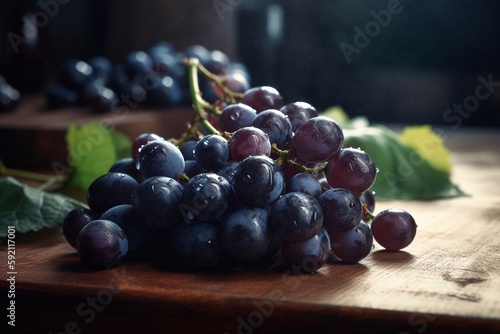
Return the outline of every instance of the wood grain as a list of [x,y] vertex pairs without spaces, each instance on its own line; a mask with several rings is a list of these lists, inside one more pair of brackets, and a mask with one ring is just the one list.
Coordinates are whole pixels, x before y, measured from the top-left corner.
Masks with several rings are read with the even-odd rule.
[[[411,212],[418,224],[417,238],[408,248],[398,252],[386,252],[377,245],[371,254],[357,265],[329,263],[313,275],[295,275],[280,261],[264,268],[188,273],[168,271],[143,261],[131,261],[112,269],[101,271],[90,271],[81,264],[74,250],[66,244],[59,229],[16,237],[17,254],[16,302],[18,306],[16,332],[64,332],[66,326],[88,333],[114,332],[251,333],[500,333],[500,158],[499,137],[495,131],[461,129],[449,133],[446,144],[452,150],[453,178],[469,196],[460,198],[431,201],[393,201],[377,203],[377,210],[392,207],[401,207]],[[3,276],[6,272],[5,245],[2,244],[0,270]],[[0,282],[0,293],[4,299],[8,286],[3,278]],[[87,297],[101,302],[95,309],[87,305]]]

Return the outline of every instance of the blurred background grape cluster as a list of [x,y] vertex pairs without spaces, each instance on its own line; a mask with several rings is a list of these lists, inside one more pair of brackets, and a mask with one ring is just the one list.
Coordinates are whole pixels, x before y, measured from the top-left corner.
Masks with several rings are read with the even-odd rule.
[[[245,65],[253,86],[269,85],[278,89],[288,102],[307,101],[320,111],[332,105],[340,105],[352,116],[365,115],[373,122],[418,123],[440,124],[455,127],[459,125],[500,126],[498,114],[500,106],[500,47],[498,40],[500,29],[500,3],[494,0],[469,1],[353,0],[211,0],[164,1],[156,0],[135,1],[99,0],[0,0],[0,75],[1,97],[15,89],[22,95],[46,92],[49,86],[61,81],[61,66],[78,60],[87,61],[101,56],[115,66],[130,61],[133,52],[147,51],[159,42],[165,42],[181,54],[194,45],[200,45],[211,51],[221,52],[234,63]],[[173,89],[170,99],[184,99]],[[56,90],[51,93],[57,97],[60,91]],[[135,97],[140,98],[140,92],[135,92]]]

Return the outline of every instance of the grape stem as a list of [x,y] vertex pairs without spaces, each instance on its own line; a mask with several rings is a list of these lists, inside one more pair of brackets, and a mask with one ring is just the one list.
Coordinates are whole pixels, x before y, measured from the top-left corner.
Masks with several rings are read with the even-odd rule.
[[[208,133],[220,135],[228,139],[229,133],[220,133],[210,122],[208,118],[209,113],[219,117],[221,113],[219,106],[224,102],[229,104],[237,102],[244,95],[232,91],[224,84],[227,78],[211,73],[208,69],[203,66],[197,58],[185,58],[184,63],[188,70],[189,87],[195,115],[188,127],[187,131],[175,143],[180,146],[186,141],[190,139],[199,140],[202,136],[199,125],[203,126]],[[198,75],[201,74],[216,85],[223,93],[223,97],[219,100],[212,104],[203,99],[199,84]]]
[[362,205],[363,209],[363,219],[365,222],[369,222],[370,225],[372,221],[375,216],[374,213],[370,212],[370,210],[368,210],[368,208],[366,204],[364,204]]
[[[45,182],[38,188],[41,190],[45,190],[51,186],[57,183],[61,182],[60,177],[56,176],[32,172],[11,168],[6,167],[2,160],[0,158],[0,175],[7,175],[18,178],[30,180],[34,181]],[[67,180],[65,178],[63,181]]]

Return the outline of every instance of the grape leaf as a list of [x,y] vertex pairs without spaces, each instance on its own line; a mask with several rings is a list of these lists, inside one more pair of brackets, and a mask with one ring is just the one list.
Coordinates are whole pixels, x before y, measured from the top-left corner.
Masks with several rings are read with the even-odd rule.
[[411,126],[405,127],[399,137],[402,142],[418,151],[421,156],[428,161],[428,163],[437,169],[449,173],[451,172],[451,165],[449,152],[444,145],[442,138],[437,135],[432,131],[432,127],[429,125],[423,125],[419,126]]
[[74,199],[58,193],[48,193],[19,182],[13,177],[7,176],[0,179],[0,237],[5,237],[7,234],[8,226],[15,226],[18,233],[25,233],[31,231],[38,231],[44,228],[51,228],[61,225],[66,214],[73,209],[79,207],[86,207],[85,204]]
[[107,128],[103,124],[96,122],[91,122],[79,126],[73,125],[69,125],[66,135],[66,140],[71,164],[74,168],[73,172],[67,183],[67,187],[75,188],[86,191],[92,182],[98,177],[108,172],[110,167],[118,160],[130,155],[131,142],[129,138],[120,132]]
[[[450,172],[442,167],[442,162],[438,163],[439,168],[429,162],[433,155],[422,156],[420,151],[402,141],[395,132],[382,125],[372,125],[370,126],[344,130],[345,138],[344,147],[358,147],[365,151],[371,156],[379,170],[376,181],[372,188],[378,200],[409,199],[428,200],[461,196],[465,195],[463,191],[450,180]],[[439,147],[434,150],[447,152],[445,147]]]

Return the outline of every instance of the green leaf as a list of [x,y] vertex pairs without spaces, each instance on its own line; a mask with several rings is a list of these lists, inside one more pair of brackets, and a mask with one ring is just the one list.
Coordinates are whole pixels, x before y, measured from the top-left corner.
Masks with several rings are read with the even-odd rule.
[[411,126],[405,127],[399,137],[402,142],[418,151],[419,154],[431,165],[437,169],[447,173],[451,173],[451,165],[449,152],[444,145],[442,138],[440,137],[432,131],[432,127],[428,125],[423,125],[421,126]]
[[52,228],[62,224],[66,214],[73,209],[79,207],[86,207],[85,204],[62,194],[45,192],[21,183],[12,177],[9,176],[0,178],[0,237],[5,237],[7,234],[7,226],[15,226],[18,233],[25,233],[31,231],[38,231],[44,228]]
[[429,162],[430,157],[424,158],[417,149],[404,143],[393,131],[386,127],[380,125],[344,130],[345,137],[344,146],[360,148],[365,151],[371,156],[379,170],[376,181],[372,188],[378,200],[407,199],[427,200],[460,196],[465,195],[458,186],[451,182],[449,172],[439,168]]
[[72,125],[69,126],[66,134],[66,139],[71,165],[74,166],[74,170],[67,184],[68,187],[86,191],[92,182],[98,177],[108,172],[110,167],[118,160],[125,157],[130,156],[131,141],[127,136],[106,127],[102,124],[97,122],[92,122],[80,126]]
[[350,129],[362,127],[365,127],[369,125],[368,118],[361,116],[353,118],[349,118],[346,112],[341,106],[336,105],[328,108],[321,115],[329,117],[334,120],[344,129]]

